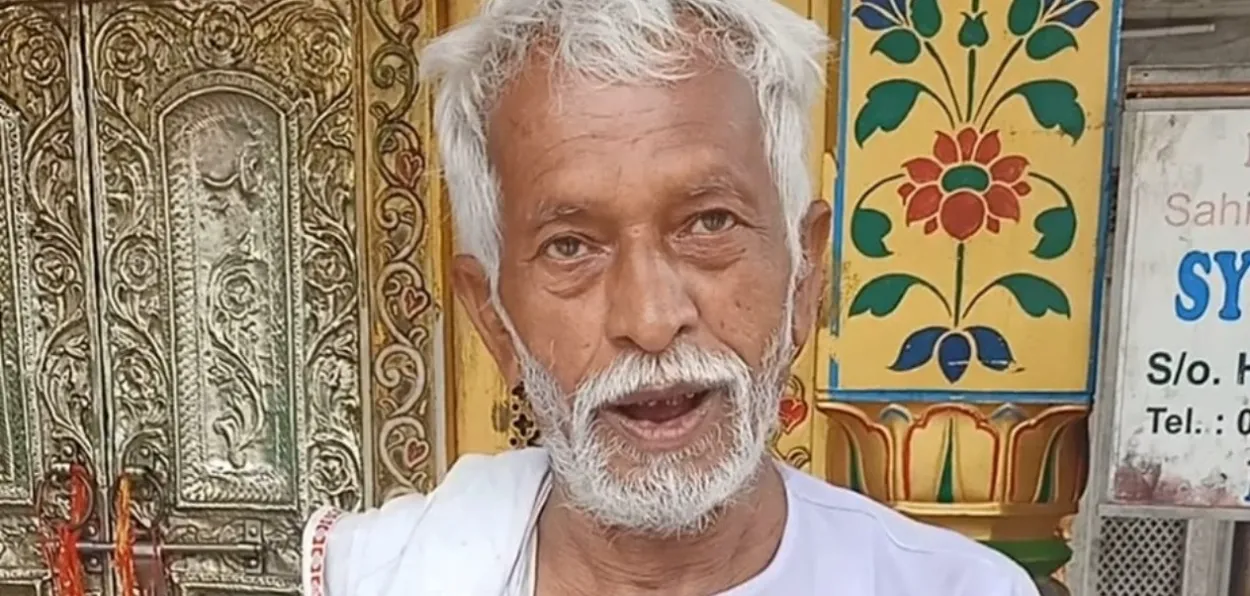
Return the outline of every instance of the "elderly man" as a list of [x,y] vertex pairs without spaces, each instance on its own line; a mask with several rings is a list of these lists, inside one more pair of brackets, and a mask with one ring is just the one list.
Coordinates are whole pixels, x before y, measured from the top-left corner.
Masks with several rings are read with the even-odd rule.
[[809,108],[820,86],[827,39],[817,27],[770,0],[492,0],[478,17],[431,44],[422,59],[427,78],[439,81],[435,122],[461,250],[455,265],[455,288],[502,371],[533,405],[544,447],[459,461],[432,495],[400,498],[377,511],[354,515],[320,510],[305,531],[305,594],[312,596],[484,596],[662,594],[667,595],[1021,596],[1037,594],[1023,569],[989,549],[948,531],[921,525],[857,494],[830,486],[771,459],[766,448],[791,360],[814,326],[822,282],[820,262],[830,233],[830,209],[814,197],[805,158]]

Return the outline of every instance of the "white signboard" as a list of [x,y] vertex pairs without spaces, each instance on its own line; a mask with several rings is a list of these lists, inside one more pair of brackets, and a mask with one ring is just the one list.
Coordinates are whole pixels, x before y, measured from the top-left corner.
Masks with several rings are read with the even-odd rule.
[[1250,107],[1229,109],[1150,109],[1126,112],[1125,179],[1118,202],[1124,245],[1117,264],[1120,297],[1116,348],[1114,430],[1107,502],[1128,505],[1250,510]]

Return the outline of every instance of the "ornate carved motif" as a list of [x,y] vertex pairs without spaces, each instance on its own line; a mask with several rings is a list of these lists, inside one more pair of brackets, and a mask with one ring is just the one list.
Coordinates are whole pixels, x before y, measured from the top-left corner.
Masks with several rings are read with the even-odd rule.
[[505,426],[496,429],[507,434],[510,448],[517,449],[535,446],[539,445],[539,431],[533,411],[522,387],[518,385],[510,394],[505,407],[502,403],[495,405],[504,411],[496,418],[505,421]]
[[93,368],[93,298],[89,215],[78,177],[80,152],[74,137],[74,87],[79,83],[71,75],[78,23],[71,4],[0,4],[0,593],[31,590],[46,573],[36,543],[35,491],[47,488],[49,500],[65,487],[41,484],[46,472],[79,461],[98,473],[101,462],[101,408]]
[[363,35],[368,58],[365,64],[366,145],[367,251],[369,266],[373,396],[377,452],[375,484],[380,501],[411,491],[428,492],[437,479],[431,397],[434,390],[431,356],[435,348],[436,305],[431,288],[433,254],[427,238],[431,227],[442,224],[429,218],[431,184],[421,127],[429,116],[425,97],[417,86],[417,49],[428,34],[425,25],[434,19],[422,0],[366,1]]
[[291,589],[298,570],[298,523],[312,505],[326,503],[350,510],[364,504],[361,407],[355,158],[357,88],[353,85],[353,6],[348,2],[195,2],[169,4],[142,2],[92,3],[88,9],[88,60],[93,79],[90,132],[93,143],[107,381],[117,468],[146,475],[136,494],[137,520],[157,527],[163,539],[192,544],[230,544],[242,540],[245,522],[260,520],[266,545],[266,559],[255,566],[237,557],[197,554],[170,562],[176,578],[231,593]]

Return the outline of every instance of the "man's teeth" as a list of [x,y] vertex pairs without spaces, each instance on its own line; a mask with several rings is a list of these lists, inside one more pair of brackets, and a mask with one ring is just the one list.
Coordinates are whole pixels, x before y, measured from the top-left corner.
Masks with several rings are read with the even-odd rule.
[[662,400],[651,400],[639,403],[642,407],[677,406],[684,401],[692,399],[695,397],[696,393],[686,393],[680,397]]

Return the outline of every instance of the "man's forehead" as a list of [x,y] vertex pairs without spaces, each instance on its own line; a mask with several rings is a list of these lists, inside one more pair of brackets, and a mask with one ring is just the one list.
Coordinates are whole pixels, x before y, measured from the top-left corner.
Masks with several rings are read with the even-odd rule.
[[504,197],[524,194],[526,218],[546,219],[574,212],[643,186],[648,194],[682,198],[711,192],[752,194],[768,189],[746,188],[742,176],[767,171],[762,122],[752,85],[737,71],[708,63],[687,78],[667,83],[605,83],[552,69],[549,62],[531,61],[529,70],[521,72],[495,105],[489,125],[488,152],[503,185]]
[[[695,148],[680,155],[680,163],[665,159],[665,165],[649,171],[645,184],[651,192],[659,193],[675,200],[688,200],[710,195],[743,197],[755,193],[756,186],[742,176],[743,168],[736,168],[733,157],[715,149]],[[624,207],[618,196],[604,194],[605,189],[623,190],[632,187],[627,180],[596,178],[596,174],[611,177],[619,175],[614,171],[589,172],[577,167],[553,167],[535,175],[532,190],[538,199],[523,215],[535,225],[542,225],[553,220],[575,216],[609,205]]]
[[[656,159],[647,162],[646,181],[650,186],[663,187],[668,194],[691,196],[716,192],[731,192],[744,186],[744,152],[697,140],[683,145],[674,144],[669,150],[661,150],[650,156]],[[535,186],[535,190],[566,195],[591,194],[594,189],[627,185],[632,181],[620,179],[631,170],[637,175],[637,168],[628,168],[623,163],[632,156],[615,154],[607,151],[599,152],[571,151],[561,155],[535,156],[526,178]]]

